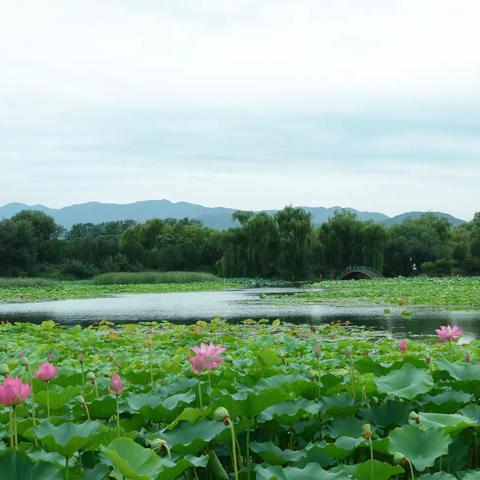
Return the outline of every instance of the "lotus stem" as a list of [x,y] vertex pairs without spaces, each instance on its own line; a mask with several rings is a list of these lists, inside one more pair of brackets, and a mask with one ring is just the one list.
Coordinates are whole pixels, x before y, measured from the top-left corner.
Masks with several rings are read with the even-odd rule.
[[13,412],[13,424],[14,442],[15,450],[18,451],[18,440],[17,421],[16,411],[16,407],[15,404],[12,408]]
[[10,447],[13,448],[15,447],[14,436],[13,416],[14,407],[11,408],[9,415],[9,420],[10,440]]
[[67,455],[65,458],[66,475],[66,480],[70,479],[69,478],[69,459]]
[[233,423],[231,422],[230,418],[227,417],[227,421],[230,428],[231,434],[232,446],[233,468],[234,466],[234,479],[237,480],[239,479],[238,472],[237,455],[235,430],[234,429]]
[[250,443],[250,429],[247,429],[246,434],[246,462],[247,476],[247,480],[250,480],[250,457],[249,453]]
[[49,387],[49,383],[47,380],[46,385],[46,394],[47,412],[47,418],[50,419],[50,405],[49,392],[50,394]]
[[198,388],[199,404],[201,409],[203,410],[203,406],[202,391],[201,383],[199,380],[198,384]]
[[119,395],[116,395],[116,423],[117,435],[120,436],[120,418],[119,399]]

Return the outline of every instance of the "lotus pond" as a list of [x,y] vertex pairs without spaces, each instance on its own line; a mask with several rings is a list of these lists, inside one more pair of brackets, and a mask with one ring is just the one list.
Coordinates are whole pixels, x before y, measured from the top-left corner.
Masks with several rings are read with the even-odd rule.
[[308,291],[299,293],[293,296],[286,296],[278,295],[276,300],[283,300],[288,303],[301,303],[305,302],[324,303],[334,303],[346,305],[369,305],[373,304],[406,306],[411,305],[417,305],[454,308],[480,308],[480,277],[450,277],[442,278],[414,277],[412,278],[399,278],[347,281],[325,281],[314,283],[311,287],[319,287],[323,291]]
[[[0,326],[0,370],[5,377],[19,377],[33,389],[16,407],[4,406],[0,411],[0,479],[34,480],[79,479],[87,480],[122,479],[153,479],[368,480],[407,479],[440,480],[457,479],[470,480],[480,478],[480,404],[480,341],[460,345],[448,341],[441,343],[435,335],[423,341],[409,340],[404,344],[373,331],[335,324],[312,327],[250,320],[234,325],[215,320],[187,326],[159,323],[116,326],[107,322],[86,328],[62,328],[49,321],[41,324],[4,324]],[[213,343],[225,347],[221,361],[197,364],[192,358],[194,346]],[[49,375],[50,367],[39,367],[47,362],[55,367],[55,375]]]

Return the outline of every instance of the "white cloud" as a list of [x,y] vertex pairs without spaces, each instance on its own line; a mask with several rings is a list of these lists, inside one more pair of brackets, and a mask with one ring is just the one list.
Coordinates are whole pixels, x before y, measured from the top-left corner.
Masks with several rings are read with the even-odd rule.
[[159,197],[246,208],[279,207],[286,203],[321,205],[339,204],[390,213],[411,209],[442,209],[469,218],[480,202],[477,192],[479,143],[480,57],[475,53],[480,41],[480,3],[475,0],[335,0],[48,0],[21,0],[0,2],[0,203],[16,200],[60,205],[90,200],[127,201]]

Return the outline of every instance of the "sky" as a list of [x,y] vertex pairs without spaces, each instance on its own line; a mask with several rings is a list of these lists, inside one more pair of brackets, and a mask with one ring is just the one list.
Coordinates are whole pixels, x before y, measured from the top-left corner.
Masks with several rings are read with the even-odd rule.
[[393,215],[410,210],[444,211],[469,220],[480,207],[480,37],[478,0],[179,0],[14,0],[0,0],[0,203],[21,202],[58,207],[90,201],[121,203],[164,198],[207,205],[259,210],[293,205],[350,207]]

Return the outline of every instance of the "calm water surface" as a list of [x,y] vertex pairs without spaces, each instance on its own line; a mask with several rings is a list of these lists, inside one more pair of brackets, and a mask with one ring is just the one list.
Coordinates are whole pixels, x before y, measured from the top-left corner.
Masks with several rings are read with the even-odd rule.
[[0,320],[39,322],[49,319],[66,324],[90,324],[106,319],[115,322],[163,321],[187,323],[219,317],[232,321],[254,318],[280,319],[294,323],[303,323],[318,324],[337,320],[344,321],[374,329],[385,330],[396,336],[430,335],[439,324],[458,323],[465,332],[465,340],[480,337],[480,309],[465,311],[455,311],[408,307],[412,314],[409,318],[401,315],[406,307],[390,307],[390,313],[386,315],[384,306],[342,306],[311,304],[276,304],[274,300],[260,300],[260,295],[267,296],[280,291],[284,293],[293,293],[299,290],[263,288],[211,292],[183,292],[175,293],[126,295],[103,298],[66,300],[30,303],[0,303]]

